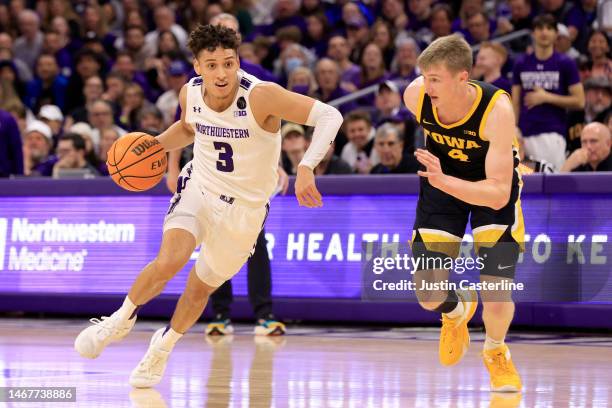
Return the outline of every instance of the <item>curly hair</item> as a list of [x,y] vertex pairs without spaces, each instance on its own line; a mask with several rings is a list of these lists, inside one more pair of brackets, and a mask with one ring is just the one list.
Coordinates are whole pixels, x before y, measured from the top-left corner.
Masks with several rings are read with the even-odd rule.
[[191,32],[188,43],[188,47],[192,51],[193,55],[197,57],[202,50],[206,50],[212,52],[217,48],[232,49],[237,52],[240,42],[238,35],[234,30],[218,25],[202,25],[200,24]]

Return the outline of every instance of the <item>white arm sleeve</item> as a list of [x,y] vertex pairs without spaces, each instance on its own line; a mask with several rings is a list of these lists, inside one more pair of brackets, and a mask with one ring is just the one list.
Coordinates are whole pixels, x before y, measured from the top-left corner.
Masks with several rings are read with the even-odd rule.
[[305,124],[309,126],[314,126],[314,130],[311,142],[300,164],[308,167],[313,170],[324,157],[328,150],[330,145],[334,140],[343,122],[343,115],[335,108],[319,101],[315,101]]

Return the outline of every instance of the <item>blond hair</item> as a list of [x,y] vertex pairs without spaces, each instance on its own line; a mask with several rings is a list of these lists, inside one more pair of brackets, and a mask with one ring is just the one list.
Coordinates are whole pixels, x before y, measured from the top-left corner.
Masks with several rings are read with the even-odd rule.
[[508,55],[508,53],[505,47],[499,43],[488,42],[485,42],[481,43],[480,49],[488,48],[492,50],[499,55],[502,59],[502,65],[506,62]]
[[459,35],[454,34],[447,36],[441,37],[432,42],[420,55],[417,60],[417,64],[422,71],[434,66],[442,64],[453,73],[457,73],[465,70],[469,73],[472,69],[473,61],[472,51],[468,43]]

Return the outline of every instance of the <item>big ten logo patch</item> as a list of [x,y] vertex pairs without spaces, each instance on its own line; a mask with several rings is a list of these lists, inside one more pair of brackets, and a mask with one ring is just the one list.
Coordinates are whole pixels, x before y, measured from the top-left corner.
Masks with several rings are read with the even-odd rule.
[[244,97],[240,97],[237,101],[237,105],[238,111],[234,111],[234,117],[246,117],[247,115],[246,108],[247,104],[245,99]]

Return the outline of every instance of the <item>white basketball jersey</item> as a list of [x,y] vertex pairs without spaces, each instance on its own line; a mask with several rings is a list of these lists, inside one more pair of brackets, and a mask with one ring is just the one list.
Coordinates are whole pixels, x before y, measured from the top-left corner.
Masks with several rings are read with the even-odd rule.
[[187,85],[187,93],[185,119],[195,132],[193,167],[193,177],[204,188],[212,192],[254,203],[266,203],[275,189],[278,177],[277,170],[280,155],[281,141],[280,131],[272,133],[261,128],[253,115],[249,100],[250,93],[261,81],[255,77],[239,70],[238,75],[239,86],[237,94],[231,105],[224,112],[217,112],[209,108],[204,102],[203,81],[201,77],[192,78]]

